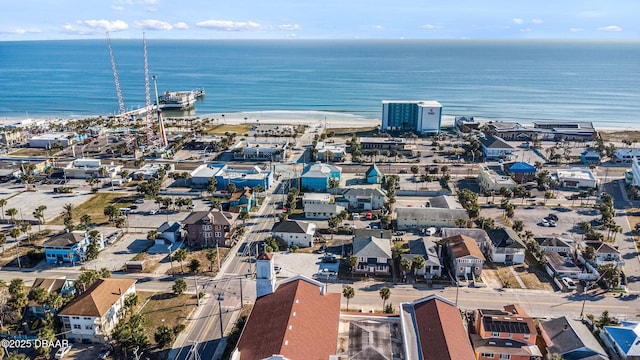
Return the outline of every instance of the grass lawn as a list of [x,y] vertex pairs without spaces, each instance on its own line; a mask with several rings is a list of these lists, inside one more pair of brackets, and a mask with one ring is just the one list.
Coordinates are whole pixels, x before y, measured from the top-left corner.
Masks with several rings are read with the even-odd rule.
[[183,294],[176,296],[171,293],[159,293],[137,292],[141,299],[140,303],[143,304],[146,300],[150,300],[138,311],[145,316],[145,321],[144,325],[146,332],[149,336],[151,343],[155,345],[155,341],[153,335],[158,327],[163,324],[173,329],[177,324],[185,323],[187,317],[192,310],[197,306],[195,298],[193,294]]
[[[198,259],[200,262],[200,269],[198,274],[206,276],[215,276],[218,271],[218,263],[217,258],[213,260],[212,272],[208,271],[211,263],[206,257],[206,254],[209,249],[200,249],[202,250],[189,251],[186,258],[183,262],[184,272],[189,273],[188,265],[192,259]],[[228,248],[219,247],[220,261],[221,265],[224,260],[229,252]],[[181,273],[181,268],[179,262],[174,261],[171,270],[167,273]],[[216,251],[215,248],[210,248],[211,250]]]
[[255,124],[235,124],[237,125],[229,124],[220,124],[222,125],[206,126],[205,131],[206,135],[225,135],[225,133],[235,133],[240,136],[246,134]]
[[36,156],[49,156],[49,154],[48,150],[40,148],[22,148],[18,150],[9,154],[9,155],[16,156],[23,156],[27,157]]
[[[108,205],[117,203],[116,207],[129,207],[139,196],[130,196],[128,193],[106,192],[104,193],[97,193],[91,198],[73,209],[73,223],[79,223],[82,215],[87,214],[91,216],[93,223],[98,224],[106,223],[108,221],[108,217],[104,215],[104,208]],[[63,225],[63,216],[61,215],[46,223],[50,225]]]
[[372,126],[370,127],[360,127],[338,128],[328,128],[326,132],[333,132],[337,135],[347,135],[356,134],[356,136],[365,136],[372,135],[375,130],[376,130],[377,126]]
[[520,288],[520,286],[514,275],[511,270],[511,267],[502,267],[497,269],[497,273],[503,285],[503,287],[510,288]]
[[640,141],[640,131],[624,131],[608,132],[604,131],[599,133],[605,142],[608,141],[618,141],[625,140],[636,141]]

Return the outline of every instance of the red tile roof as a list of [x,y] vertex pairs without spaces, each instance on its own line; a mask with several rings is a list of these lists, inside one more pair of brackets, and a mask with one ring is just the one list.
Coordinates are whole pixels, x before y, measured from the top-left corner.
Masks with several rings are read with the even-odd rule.
[[455,306],[436,297],[423,302],[419,302],[414,305],[415,317],[415,321],[420,344],[419,346],[421,350],[424,360],[458,360],[475,359],[474,353],[471,345],[459,311]]
[[238,344],[241,360],[260,360],[278,354],[292,360],[328,360],[329,355],[336,354],[340,305],[340,294],[336,293],[321,294],[321,284],[307,278],[300,278],[280,284],[275,292],[257,299]]

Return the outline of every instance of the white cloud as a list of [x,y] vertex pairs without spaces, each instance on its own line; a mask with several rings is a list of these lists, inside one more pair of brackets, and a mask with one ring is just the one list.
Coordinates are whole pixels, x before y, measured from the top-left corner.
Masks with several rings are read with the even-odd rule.
[[372,28],[376,30],[380,30],[384,29],[384,26],[380,25],[374,25]]
[[39,29],[35,28],[30,29],[20,28],[14,28],[16,29],[4,30],[0,30],[0,34],[5,34],[10,35],[8,34],[16,35],[33,34],[37,34],[43,32]]
[[610,26],[599,27],[597,30],[599,31],[610,32],[618,32],[622,31],[622,28],[618,26],[612,25]]
[[441,27],[436,25],[431,24],[427,24],[425,25],[420,26],[421,29],[438,29]]
[[523,19],[519,18],[513,18],[512,21],[516,24],[522,24],[524,23]]
[[596,18],[602,16],[602,14],[596,11],[581,11],[583,12],[579,12],[576,16],[579,18]]
[[88,27],[90,29],[96,30],[113,32],[122,31],[128,29],[128,24],[121,20],[110,21],[103,19],[98,20],[90,20],[78,21],[78,24]]
[[530,21],[534,24],[542,24],[544,21],[541,19],[533,19]]
[[256,31],[262,29],[261,25],[255,22],[250,21],[246,22],[236,22],[229,20],[209,20],[196,23],[196,26],[208,29],[219,31]]
[[575,33],[584,31],[584,29],[580,28],[570,28],[569,31]]
[[524,29],[520,29],[520,33],[521,32],[525,33],[532,32],[532,29],[530,28],[522,28]]
[[179,22],[173,25],[173,27],[177,30],[185,30],[189,29],[189,26],[184,22]]
[[297,31],[302,29],[302,27],[300,25],[296,24],[281,24],[283,25],[278,25],[278,27],[276,27],[280,30],[293,31]]
[[116,11],[121,11],[125,10],[125,6],[127,5],[131,5],[134,3],[130,0],[117,0],[112,2],[111,8]]
[[144,0],[143,3],[144,9],[149,12],[154,12],[158,11],[157,2],[157,0]]
[[133,24],[138,28],[145,30],[163,30],[167,31],[173,29],[173,26],[169,23],[158,20],[150,19],[145,19],[147,20],[137,21]]

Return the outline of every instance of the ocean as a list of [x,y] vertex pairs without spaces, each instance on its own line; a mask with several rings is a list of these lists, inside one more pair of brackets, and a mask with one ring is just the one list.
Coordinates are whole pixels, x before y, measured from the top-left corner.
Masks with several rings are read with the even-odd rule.
[[[147,39],[149,74],[157,76],[159,92],[204,88],[207,95],[190,115],[248,112],[267,114],[274,111],[297,112],[325,111],[360,117],[364,120],[380,118],[381,100],[438,100],[442,105],[446,116],[465,115],[487,120],[517,121],[525,123],[541,120],[591,121],[599,128],[630,128],[639,122],[640,114],[640,41],[454,40],[159,40]],[[107,42],[101,40],[0,42],[0,119],[43,118],[78,118],[116,113],[118,107]],[[126,105],[129,109],[143,106],[145,101],[142,39],[134,40],[112,40],[113,48]]]

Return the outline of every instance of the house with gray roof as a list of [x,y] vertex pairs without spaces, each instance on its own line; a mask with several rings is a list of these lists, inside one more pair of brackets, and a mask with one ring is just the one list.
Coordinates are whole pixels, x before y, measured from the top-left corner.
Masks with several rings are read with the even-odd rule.
[[509,155],[515,151],[515,148],[509,144],[501,138],[494,135],[487,135],[478,138],[481,144],[481,149],[484,157],[489,159],[494,158],[505,157]]
[[382,190],[378,188],[348,188],[343,193],[344,199],[348,201],[349,210],[378,210],[384,207],[386,196]]
[[442,266],[437,245],[431,240],[427,238],[420,238],[418,239],[409,241],[409,252],[401,255],[401,259],[407,259],[413,262],[418,255],[425,260],[425,265],[419,269],[415,269],[415,275],[424,277],[428,279],[432,278],[434,276],[441,277]]
[[338,214],[344,210],[345,210],[345,207],[334,203],[310,203],[304,205],[304,214],[306,219],[312,219],[325,220],[329,218],[330,216]]
[[539,244],[538,245],[545,253],[554,252],[563,255],[569,254],[573,252],[573,240],[561,238],[553,236],[547,237],[534,237],[534,241]]
[[311,247],[316,234],[316,224],[311,222],[307,222],[291,220],[286,220],[275,223],[272,229],[272,236],[281,239],[291,246],[296,245],[300,247]]
[[391,275],[391,267],[392,255],[390,241],[389,239],[378,238],[374,236],[370,236],[365,238],[353,238],[353,255],[358,258],[358,264],[352,271],[357,274],[365,274],[374,276],[379,275]]
[[509,264],[520,264],[524,262],[526,246],[522,240],[512,228],[504,228],[502,229],[491,229],[487,231],[490,241],[488,253],[493,262]]
[[561,355],[563,359],[570,360],[605,360],[610,358],[606,352],[590,331],[585,324],[577,320],[570,319],[565,316],[547,321],[540,321],[540,333],[547,347],[547,353]]

